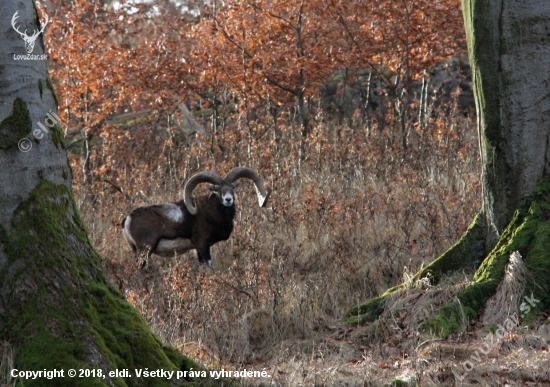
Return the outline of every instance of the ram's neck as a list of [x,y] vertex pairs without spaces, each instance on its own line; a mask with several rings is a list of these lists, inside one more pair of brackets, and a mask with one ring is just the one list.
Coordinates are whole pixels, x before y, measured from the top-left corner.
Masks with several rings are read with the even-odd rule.
[[219,212],[223,217],[224,219],[228,219],[232,222],[235,216],[236,210],[236,209],[234,204],[230,206],[224,206],[218,199],[217,204],[217,208]]

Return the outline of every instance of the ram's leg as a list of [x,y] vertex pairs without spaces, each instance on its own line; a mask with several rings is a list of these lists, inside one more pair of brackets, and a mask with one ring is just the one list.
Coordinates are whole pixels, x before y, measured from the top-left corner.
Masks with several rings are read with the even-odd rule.
[[135,245],[134,244],[130,244],[131,247],[133,252],[137,259],[138,253],[138,251]]
[[146,246],[142,248],[137,250],[136,254],[136,258],[139,266],[141,267],[139,268],[144,268],[147,264],[153,250],[151,246]]
[[210,253],[210,247],[209,243],[201,243],[197,249],[198,254],[199,262],[206,262],[206,264],[210,267],[212,267],[212,261]]

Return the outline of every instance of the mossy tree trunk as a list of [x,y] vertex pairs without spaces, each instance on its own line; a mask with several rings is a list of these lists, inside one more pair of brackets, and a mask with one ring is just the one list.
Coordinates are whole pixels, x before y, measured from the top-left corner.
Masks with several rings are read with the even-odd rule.
[[[464,314],[474,319],[484,304],[495,291],[503,277],[506,264],[513,249],[518,249],[535,276],[529,290],[535,291],[540,302],[535,309],[548,308],[547,286],[550,282],[550,245],[541,248],[550,238],[550,230],[547,224],[550,214],[545,194],[550,196],[548,177],[550,173],[550,27],[550,2],[537,0],[462,0],[467,40],[472,70],[478,121],[479,139],[482,162],[482,208],[463,238],[444,254],[414,276],[416,280],[430,273],[436,282],[446,273],[469,266],[477,268],[473,284],[465,289],[454,303],[446,306],[426,322],[425,327],[438,334],[445,335],[461,328],[455,322],[463,320]],[[380,314],[385,296],[404,287],[400,286],[391,289],[383,295],[349,311],[346,316],[346,322],[360,322],[372,320]]]
[[482,169],[483,203],[482,212],[486,220],[487,232],[486,238],[488,245],[492,247],[511,220],[516,210],[529,202],[540,179],[549,173],[550,142],[550,122],[548,118],[550,111],[550,54],[550,2],[535,0],[463,0],[464,18],[475,92],[483,170]]
[[[24,40],[11,26],[12,17],[18,11],[16,22],[20,31],[32,32],[40,29],[35,4],[30,0],[0,0],[0,181],[0,349],[6,353],[0,354],[0,362],[8,362],[21,371],[64,370],[64,377],[52,379],[42,377],[22,382],[26,386],[172,386],[186,383],[186,379],[138,378],[133,369],[187,370],[194,365],[172,348],[164,346],[150,331],[138,312],[115,290],[107,283],[99,258],[91,246],[73,199],[71,188],[71,173],[60,127],[54,122],[57,110],[55,95],[48,76],[46,60],[36,59],[45,52],[42,35],[37,38],[31,57],[26,59],[17,56],[27,54]],[[92,369],[96,377],[68,377],[68,369]],[[108,371],[128,369],[132,378],[109,376]],[[3,373],[0,377],[0,385],[16,383]],[[3,364],[0,368],[9,374],[8,364]]]

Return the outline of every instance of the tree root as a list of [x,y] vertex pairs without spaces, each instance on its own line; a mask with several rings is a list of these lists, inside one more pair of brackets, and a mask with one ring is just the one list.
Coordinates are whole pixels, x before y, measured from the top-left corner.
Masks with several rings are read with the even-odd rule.
[[[412,278],[413,283],[423,278],[429,277],[433,285],[437,284],[444,276],[461,269],[466,268],[475,268],[481,261],[485,253],[485,227],[482,215],[478,214],[461,239],[442,255],[427,266],[416,273]],[[347,324],[361,324],[374,321],[381,314],[384,309],[384,304],[387,297],[394,292],[406,289],[408,285],[402,284],[389,289],[383,294],[355,307],[351,309],[345,314],[343,322]]]

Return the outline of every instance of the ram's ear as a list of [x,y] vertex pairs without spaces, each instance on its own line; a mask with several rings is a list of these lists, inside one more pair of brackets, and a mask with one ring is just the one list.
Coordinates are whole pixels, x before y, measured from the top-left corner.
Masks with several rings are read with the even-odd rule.
[[220,186],[218,185],[210,185],[209,187],[208,185],[208,190],[214,192],[219,192]]
[[237,181],[231,184],[231,185],[233,189],[234,189],[240,186],[241,184],[241,182],[239,181]]

